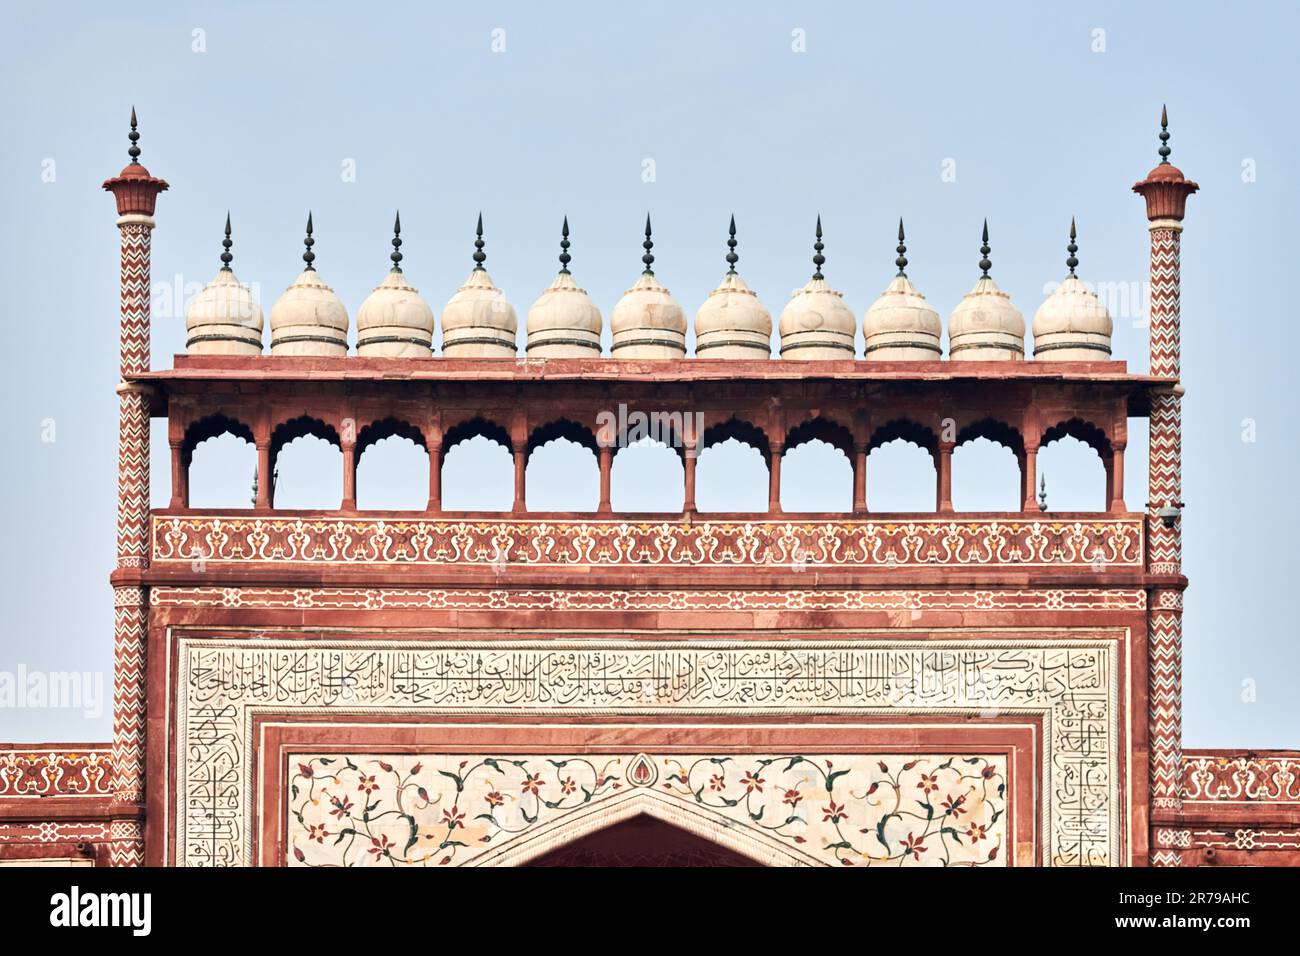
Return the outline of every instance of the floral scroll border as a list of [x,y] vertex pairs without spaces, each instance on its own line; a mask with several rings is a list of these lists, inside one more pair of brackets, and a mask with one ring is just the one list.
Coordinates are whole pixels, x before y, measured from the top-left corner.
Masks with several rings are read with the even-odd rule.
[[[421,706],[381,693],[328,702],[303,691],[303,686],[274,680],[279,668],[292,662],[323,669],[327,655],[341,666],[380,654],[408,661],[416,657],[509,658],[514,666],[562,655],[645,657],[667,655],[677,662],[759,655],[792,659],[814,672],[859,656],[907,656],[916,661],[946,653],[973,666],[976,656],[991,655],[1047,670],[1063,655],[1068,670],[1077,655],[1092,662],[1091,670],[1078,672],[1091,693],[1072,688],[1065,694],[997,703],[998,713],[1039,715],[1043,721],[1040,836],[1047,865],[1120,864],[1123,807],[1120,797],[1119,706],[1117,645],[1113,639],[1042,641],[931,641],[909,644],[894,640],[816,641],[635,641],[459,642],[414,648],[409,644],[373,641],[244,640],[189,637],[178,631],[178,683],[174,724],[176,760],[174,798],[177,844],[173,852],[176,865],[246,865],[254,859],[252,812],[256,780],[252,765],[254,715],[330,714],[383,716],[513,714],[562,715],[707,715],[737,717],[834,714],[855,716],[979,714],[990,706],[963,698],[930,705],[914,699],[888,700],[878,695],[828,703],[816,700],[762,705],[687,703],[656,704],[630,698],[616,706],[469,705]],[[1104,768],[1104,783],[1087,790],[1101,825],[1082,860],[1068,833],[1070,791],[1086,796],[1079,780],[1057,786],[1057,761],[1070,757],[1057,743],[1066,726],[1087,716],[1069,708],[1083,699],[1094,723],[1104,726],[1104,751],[1094,763]],[[210,820],[205,831],[190,816],[206,805]]]
[[382,565],[513,567],[790,567],[796,569],[869,566],[891,568],[960,567],[1144,568],[1143,519],[1100,515],[1089,520],[935,518],[907,520],[641,522],[621,520],[458,520],[450,519],[200,515],[154,515],[151,526],[150,565],[252,563],[359,566]]

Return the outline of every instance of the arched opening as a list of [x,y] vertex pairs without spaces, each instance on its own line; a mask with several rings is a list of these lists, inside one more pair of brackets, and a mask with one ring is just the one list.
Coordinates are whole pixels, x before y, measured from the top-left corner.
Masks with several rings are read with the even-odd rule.
[[1025,499],[1022,481],[1025,450],[1023,440],[1018,431],[1005,423],[989,418],[970,424],[958,433],[952,457],[952,498],[954,511],[995,512],[1020,512]]
[[561,845],[523,864],[527,867],[761,867],[761,863],[733,850],[647,814],[639,814]]
[[341,508],[343,489],[343,460],[339,436],[333,427],[317,419],[303,416],[277,426],[272,433],[270,455],[273,476],[271,494],[272,506],[280,509],[335,510]]
[[782,510],[788,512],[851,512],[853,505],[853,443],[851,431],[837,423],[818,417],[802,423],[787,434],[781,466],[780,495]]
[[450,427],[445,433],[442,475],[442,506],[445,511],[510,511],[513,505],[513,468],[512,445],[508,432],[500,426],[480,417]]
[[936,512],[937,472],[935,461],[937,442],[935,434],[928,428],[910,420],[895,420],[875,430],[869,442],[866,471],[867,501],[871,512]]
[[254,486],[257,470],[257,456],[252,429],[238,421],[218,413],[193,423],[186,430],[182,446],[182,463],[190,508],[251,508],[255,497]]
[[684,504],[684,487],[685,477],[681,451],[653,438],[646,436],[616,450],[611,467],[611,501],[614,512],[680,512]]
[[706,428],[701,439],[701,448],[696,465],[696,508],[702,512],[767,512],[769,502],[769,472],[770,450],[768,441],[762,430],[749,423],[734,419]]
[[526,506],[529,511],[594,512],[599,504],[600,482],[597,441],[591,430],[570,420],[561,419],[535,429],[529,437],[525,483]]
[[1089,422],[1076,418],[1057,424],[1045,432],[1037,455],[1036,470],[1039,480],[1046,482],[1046,504],[1049,511],[1079,512],[1086,511],[1103,512],[1110,508],[1110,473],[1113,466],[1113,454],[1110,442],[1102,430]]
[[357,507],[362,510],[392,510],[421,511],[427,507],[429,492],[429,460],[424,437],[419,429],[407,422],[390,417],[366,426],[358,432],[355,452],[357,477],[356,487]]

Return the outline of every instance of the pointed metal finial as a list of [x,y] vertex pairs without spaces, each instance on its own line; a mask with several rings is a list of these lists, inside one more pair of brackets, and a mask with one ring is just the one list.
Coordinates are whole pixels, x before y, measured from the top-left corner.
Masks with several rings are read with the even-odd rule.
[[486,256],[483,251],[485,244],[483,238],[483,225],[481,211],[478,215],[476,230],[476,239],[474,243],[475,251],[472,258],[475,263],[474,271],[484,271],[484,264]]
[[908,261],[905,255],[906,250],[903,220],[900,216],[898,235],[897,257],[895,263],[899,270],[897,274],[900,277],[906,277],[905,269]]
[[1170,137],[1168,130],[1167,108],[1162,104],[1161,123],[1161,131],[1159,135],[1161,142],[1158,152],[1161,157],[1160,164],[1169,164],[1169,157],[1171,153],[1171,149],[1168,144]]
[[651,238],[652,232],[651,221],[649,213],[647,213],[645,228],[645,239],[642,244],[645,252],[642,257],[642,261],[644,265],[643,275],[652,276],[654,275],[652,267],[655,258],[652,253],[653,243]]
[[728,275],[735,275],[736,271],[735,266],[739,258],[735,251],[737,245],[735,220],[733,214],[730,219],[729,232],[729,238],[727,242],[729,250],[725,260],[729,263]]
[[306,226],[306,235],[304,241],[305,251],[302,256],[303,260],[306,264],[305,271],[314,271],[314,264],[315,255],[312,251],[312,247],[316,241],[312,238],[313,230],[313,219],[312,214],[309,210],[309,214]]
[[1040,476],[1040,490],[1038,496],[1038,503],[1040,511],[1047,511],[1047,493],[1046,488],[1045,473]]
[[824,246],[821,240],[823,235],[820,215],[818,215],[816,222],[813,262],[815,266],[815,270],[812,278],[818,280],[824,278],[821,269],[826,260],[822,253]]
[[1067,247],[1068,256],[1066,263],[1069,269],[1069,277],[1075,277],[1075,270],[1078,264],[1078,260],[1074,254],[1078,251],[1078,247],[1075,241],[1077,237],[1076,225],[1074,217],[1072,217],[1070,232],[1070,241]]
[[393,251],[390,255],[390,259],[393,263],[391,271],[398,273],[402,272],[400,264],[403,258],[400,248],[402,244],[400,236],[401,227],[400,220],[400,210],[396,214],[393,230],[394,234],[391,243],[393,247]]
[[224,233],[224,238],[222,242],[223,251],[220,257],[223,264],[220,271],[232,272],[230,264],[233,260],[233,256],[230,251],[233,244],[231,237],[231,221],[229,211],[226,218]]
[[982,243],[980,250],[982,258],[979,262],[979,266],[982,271],[982,277],[988,277],[991,266],[991,262],[988,257],[991,250],[989,244],[989,237],[987,219],[985,219],[983,224]]
[[131,110],[129,139],[131,144],[128,150],[130,161],[132,165],[139,165],[139,158],[141,151],[137,144],[140,137],[137,127],[137,118],[134,105]]
[[569,228],[566,215],[564,218],[562,227],[561,252],[559,259],[561,266],[560,274],[570,274],[568,267],[571,257],[568,252],[570,245],[568,238],[569,234]]

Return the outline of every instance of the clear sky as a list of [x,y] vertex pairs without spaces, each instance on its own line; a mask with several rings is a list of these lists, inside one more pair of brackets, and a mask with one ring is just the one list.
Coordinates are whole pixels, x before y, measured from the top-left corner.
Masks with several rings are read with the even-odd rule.
[[[154,367],[185,347],[179,301],[213,277],[226,209],[235,221],[235,269],[268,306],[299,271],[304,214],[315,211],[317,267],[352,313],[385,272],[393,209],[401,207],[406,273],[438,312],[469,271],[474,215],[484,212],[489,270],[522,315],[555,273],[560,217],[570,217],[574,274],[606,314],[638,275],[643,216],[654,213],[657,275],[692,314],[723,274],[727,215],[737,215],[742,273],[775,315],[808,275],[813,218],[820,212],[826,228],[827,275],[859,316],[890,280],[898,216],[908,221],[910,275],[945,318],[976,278],[980,220],[990,218],[995,277],[1028,318],[1062,274],[1067,223],[1079,217],[1081,277],[1113,290],[1115,356],[1144,372],[1148,346],[1140,308],[1121,293],[1146,284],[1148,241],[1142,201],[1129,189],[1156,161],[1158,109],[1169,103],[1174,160],[1203,190],[1190,200],[1182,256],[1186,612],[1184,726],[1186,746],[1300,746],[1300,710],[1291,685],[1300,671],[1300,630],[1285,597],[1296,565],[1294,327],[1287,301],[1299,210],[1294,43],[1300,15],[1288,4],[602,4],[319,4],[163,3],[118,7],[53,3],[6,9],[0,37],[0,189],[7,228],[0,231],[0,269],[8,315],[3,400],[6,612],[0,630],[0,671],[91,671],[104,677],[102,713],[33,708],[0,711],[0,740],[108,740],[110,719],[116,420],[118,260],[112,201],[99,184],[126,163],[126,114],[139,109],[144,163],[173,186],[160,200],[154,244]],[[561,500],[578,480],[555,463],[529,466],[539,505]],[[1132,422],[1127,500],[1138,511],[1145,500],[1145,423]],[[967,507],[1006,495],[978,479],[997,470],[971,449]],[[1056,495],[1077,493],[1073,466],[1045,467]],[[741,490],[741,454],[715,472],[716,487]],[[165,446],[155,442],[155,500],[167,498]],[[662,484],[647,467],[628,501]]]

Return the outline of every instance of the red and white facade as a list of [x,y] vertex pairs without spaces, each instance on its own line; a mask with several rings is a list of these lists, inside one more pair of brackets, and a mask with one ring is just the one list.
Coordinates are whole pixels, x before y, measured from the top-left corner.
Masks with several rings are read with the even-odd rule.
[[[364,864],[505,865],[544,861],[631,821],[650,818],[748,861],[784,865],[1172,865],[1300,861],[1300,760],[1295,753],[1183,753],[1181,742],[1181,644],[1179,246],[1185,200],[1197,187],[1165,162],[1134,188],[1146,198],[1151,239],[1151,365],[1137,375],[1122,361],[657,360],[178,356],[171,370],[151,370],[148,351],[150,251],[156,196],[168,186],[135,163],[104,185],[117,197],[122,256],[118,554],[113,744],[13,746],[0,753],[0,859],[191,866]],[[644,413],[702,414],[703,431],[683,433],[684,508],[675,514],[615,514],[609,496],[614,449],[601,441],[601,414],[620,404]],[[509,513],[454,513],[442,509],[441,460],[452,445],[480,433],[503,443],[514,457],[515,504]],[[767,514],[700,514],[695,507],[695,451],[732,436],[762,451],[772,483]],[[355,466],[366,446],[394,433],[414,439],[430,456],[428,507],[418,512],[357,511]],[[591,447],[600,465],[600,502],[593,514],[528,512],[525,469],[532,450],[559,435]],[[1065,433],[1092,444],[1106,465],[1106,512],[1045,514],[1033,507],[1037,450]],[[225,430],[248,436],[258,450],[258,498],[249,510],[192,510],[186,473],[196,444]],[[785,515],[779,508],[782,454],[815,437],[842,449],[854,468],[852,513]],[[275,458],[285,443],[306,432],[332,439],[344,453],[343,507],[311,513],[274,508]],[[977,515],[952,510],[952,449],[982,435],[1012,447],[1022,467],[1021,512]],[[938,474],[935,513],[876,513],[866,498],[870,449],[903,436],[932,453]],[[1128,418],[1152,420],[1147,511],[1131,511],[1122,494]],[[173,464],[169,508],[149,510],[149,418],[167,418]]]

